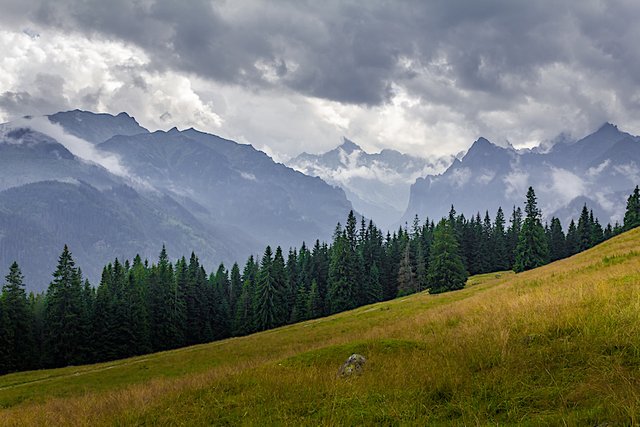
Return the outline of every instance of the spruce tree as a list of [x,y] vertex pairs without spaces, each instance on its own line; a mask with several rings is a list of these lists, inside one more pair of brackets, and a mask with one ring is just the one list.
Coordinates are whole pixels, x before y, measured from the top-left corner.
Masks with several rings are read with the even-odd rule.
[[351,280],[352,276],[352,261],[351,256],[350,243],[345,232],[341,230],[339,223],[334,233],[333,244],[331,248],[331,257],[329,267],[329,280],[328,285],[329,313],[336,313],[355,307],[355,291]]
[[30,312],[26,294],[23,276],[17,262],[13,262],[7,275],[2,290],[1,303],[4,308],[3,316],[6,322],[3,329],[7,335],[9,342],[7,343],[10,354],[10,370],[24,370],[28,369],[34,365],[34,341],[31,312]]
[[15,340],[15,336],[13,336],[13,332],[10,326],[10,322],[8,318],[7,311],[1,300],[0,301],[0,375],[2,375],[11,372],[15,369],[13,365],[13,353],[12,355]]
[[256,266],[253,256],[250,256],[245,265],[242,276],[243,282],[242,289],[237,303],[236,308],[233,326],[234,335],[245,335],[254,332],[254,318],[253,305],[255,289],[257,264]]
[[589,212],[585,203],[582,209],[577,228],[579,243],[579,251],[583,251],[592,247],[592,220],[590,219]]
[[397,296],[402,296],[415,293],[417,289],[417,281],[413,268],[410,255],[410,246],[409,242],[406,242],[402,257],[400,263],[398,273],[398,292]]
[[506,243],[507,247],[508,259],[509,268],[513,268],[515,263],[516,251],[522,226],[522,212],[520,208],[514,206],[512,214],[510,218],[510,224],[507,231],[506,236]]
[[323,304],[322,298],[320,294],[319,287],[317,281],[313,278],[311,285],[310,291],[308,297],[308,302],[307,311],[309,319],[317,318],[322,316]]
[[564,258],[566,255],[566,239],[559,219],[555,217],[552,217],[548,240],[549,252],[549,257],[550,261],[555,261]]
[[282,250],[280,246],[278,246],[275,252],[272,265],[272,274],[273,284],[276,290],[274,297],[274,301],[276,316],[275,320],[277,327],[286,324],[290,317],[289,309],[286,296],[287,290],[287,279],[285,262]]
[[169,260],[165,246],[163,245],[157,265],[151,267],[149,275],[149,303],[151,334],[151,341],[154,351],[164,350],[174,348],[182,341],[181,330],[177,324],[178,312],[181,308],[172,264]]
[[572,256],[580,251],[580,240],[577,228],[573,219],[572,219],[567,230],[565,250],[566,256]]
[[229,272],[221,262],[215,274],[210,275],[210,285],[212,292],[211,296],[212,318],[212,322],[214,335],[214,339],[220,339],[228,337],[231,332],[231,308],[229,300],[229,291],[230,283]]
[[506,270],[510,268],[507,238],[505,230],[505,220],[504,213],[501,207],[499,207],[495,218],[493,231],[491,237],[491,242],[490,246],[493,253],[493,269],[496,271]]
[[453,290],[462,289],[465,285],[468,275],[461,258],[459,254],[459,249],[454,229],[449,221],[442,219],[434,229],[434,238],[430,256],[427,278],[428,278],[429,293],[439,293]]
[[66,244],[59,258],[57,267],[53,275],[53,280],[50,284],[46,294],[45,325],[45,339],[46,365],[52,367],[58,367],[83,363],[82,350],[84,345],[83,322],[89,321],[83,318],[83,304],[82,279],[75,267],[75,263]]
[[535,193],[532,187],[529,187],[525,209],[526,216],[522,226],[516,250],[516,257],[513,271],[520,272],[541,266],[547,263],[548,259],[548,246],[544,228],[541,223],[541,214],[538,208]]
[[264,330],[272,328],[278,324],[279,314],[277,304],[280,299],[279,290],[276,285],[273,275],[273,261],[271,248],[268,245],[263,255],[258,275],[255,296],[255,325],[257,330]]
[[636,227],[640,225],[640,190],[638,186],[636,186],[633,192],[629,197],[627,201],[627,205],[624,217],[623,227],[625,231]]

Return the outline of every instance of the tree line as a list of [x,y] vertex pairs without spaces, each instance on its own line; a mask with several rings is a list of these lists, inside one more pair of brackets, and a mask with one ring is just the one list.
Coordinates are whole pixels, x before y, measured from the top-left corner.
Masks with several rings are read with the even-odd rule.
[[250,256],[242,267],[236,263],[229,269],[223,264],[208,274],[195,253],[172,264],[164,246],[155,264],[136,256],[133,261],[116,259],[104,267],[99,285],[93,287],[75,264],[69,248],[64,246],[47,292],[27,295],[23,276],[17,263],[11,265],[0,295],[0,373],[99,362],[248,334],[292,323],[328,315],[372,303],[427,290],[432,294],[464,288],[468,275],[513,269],[518,272],[534,268],[585,250],[623,231],[640,225],[640,193],[637,186],[628,200],[623,225],[602,227],[585,205],[577,224],[572,220],[565,234],[558,217],[543,225],[534,190],[529,188],[524,210],[514,207],[507,224],[503,210],[499,207],[492,221],[487,211],[483,218],[479,213],[467,219],[452,207],[448,216],[437,223],[428,219],[422,222],[416,217],[412,224],[384,234],[372,221],[360,220],[351,211],[344,226],[337,224],[330,244],[316,241],[313,247],[292,248],[285,254],[282,249],[267,247],[261,257]]

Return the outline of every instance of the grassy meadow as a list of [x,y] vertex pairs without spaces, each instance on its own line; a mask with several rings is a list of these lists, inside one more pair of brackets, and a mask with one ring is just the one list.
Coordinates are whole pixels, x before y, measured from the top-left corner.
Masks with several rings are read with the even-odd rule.
[[[640,425],[640,229],[635,229],[574,257],[525,273],[502,272],[471,277],[464,290],[438,295],[420,294],[368,306],[340,314],[243,337],[103,364],[13,374],[0,377],[0,425],[9,425],[331,425],[520,424],[541,425]],[[342,362],[355,351],[368,359],[363,375],[341,379],[335,375]]]

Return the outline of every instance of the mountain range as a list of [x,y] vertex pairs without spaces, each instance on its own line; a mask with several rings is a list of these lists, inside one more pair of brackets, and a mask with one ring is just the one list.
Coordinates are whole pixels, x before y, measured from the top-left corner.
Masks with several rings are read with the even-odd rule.
[[493,216],[500,205],[508,216],[513,206],[521,206],[528,186],[533,186],[546,219],[557,215],[565,226],[587,204],[602,223],[621,221],[627,195],[640,181],[640,138],[624,132],[608,122],[583,139],[558,138],[554,145],[527,150],[499,146],[482,137],[474,142],[464,156],[445,157],[431,161],[389,150],[371,154],[346,138],[340,146],[322,155],[304,153],[288,162],[290,167],[278,163],[256,148],[193,129],[149,132],[127,113],[113,115],[74,110],[41,117],[27,117],[0,125],[0,269],[5,270],[14,259],[21,265],[30,290],[46,289],[63,245],[68,244],[87,277],[96,282],[104,263],[116,257],[129,259],[136,254],[153,261],[164,243],[174,258],[196,252],[205,266],[240,261],[251,254],[260,254],[266,245],[288,247],[330,238],[335,226],[353,208],[385,229],[411,222],[415,215],[437,219],[448,214],[451,206],[467,216],[488,210]]
[[417,178],[442,171],[451,164],[454,156],[438,158],[432,161],[419,157],[413,156],[389,149],[385,149],[377,153],[369,153],[351,140],[344,138],[343,144],[323,154],[313,154],[303,153],[287,162],[289,166],[308,175],[320,177],[327,182],[341,187],[355,208],[366,217],[373,218],[378,225],[384,228],[388,228],[396,224],[404,212],[409,200],[410,188]]
[[626,198],[636,184],[640,184],[640,138],[621,131],[614,124],[606,123],[595,132],[579,140],[564,138],[546,149],[517,150],[512,147],[500,147],[483,138],[477,139],[461,159],[456,159],[443,173],[420,178],[411,186],[409,204],[401,220],[409,222],[416,215],[437,219],[448,214],[452,204],[458,213],[463,213],[467,216],[488,210],[492,217],[500,205],[508,215],[514,205],[521,206],[528,186],[533,186],[538,197],[539,204],[546,219],[556,215],[566,227],[571,218],[577,218],[585,202],[602,223],[621,221],[625,207]]
[[344,219],[352,206],[341,189],[277,163],[264,153],[252,147],[192,129],[149,132],[124,112],[115,116],[75,110],[44,117],[28,117],[0,125],[0,269],[6,269],[15,259],[20,264],[30,290],[42,290],[48,285],[63,245],[68,244],[78,264],[95,284],[104,263],[116,257],[130,259],[136,254],[154,261],[164,243],[173,257],[188,256],[194,250],[205,266],[242,260],[250,254],[261,253],[266,245],[299,246],[302,241],[312,243],[317,239],[329,239],[337,222]]

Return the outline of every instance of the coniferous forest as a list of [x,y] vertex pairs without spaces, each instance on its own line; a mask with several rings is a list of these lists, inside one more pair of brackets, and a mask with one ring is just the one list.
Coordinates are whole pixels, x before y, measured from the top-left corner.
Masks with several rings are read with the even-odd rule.
[[492,218],[488,212],[467,218],[452,207],[448,217],[437,222],[416,218],[412,223],[386,235],[370,221],[359,219],[351,211],[344,225],[337,224],[330,244],[316,241],[314,245],[284,250],[269,247],[258,257],[251,256],[243,265],[221,266],[208,273],[195,254],[172,263],[164,246],[154,263],[135,257],[132,261],[116,259],[104,267],[100,282],[96,288],[84,279],[80,267],[75,264],[69,248],[64,247],[46,293],[26,295],[24,278],[17,263],[12,264],[3,286],[0,301],[0,373],[99,362],[248,334],[292,323],[324,316],[364,305],[426,290],[435,293],[462,289],[469,275],[506,270],[525,271],[585,250],[623,231],[640,225],[640,192],[637,186],[629,197],[623,225],[603,227],[585,205],[577,222],[571,221],[565,233],[558,217],[543,225],[534,190],[529,187],[524,210],[514,207],[508,218],[500,207]]

